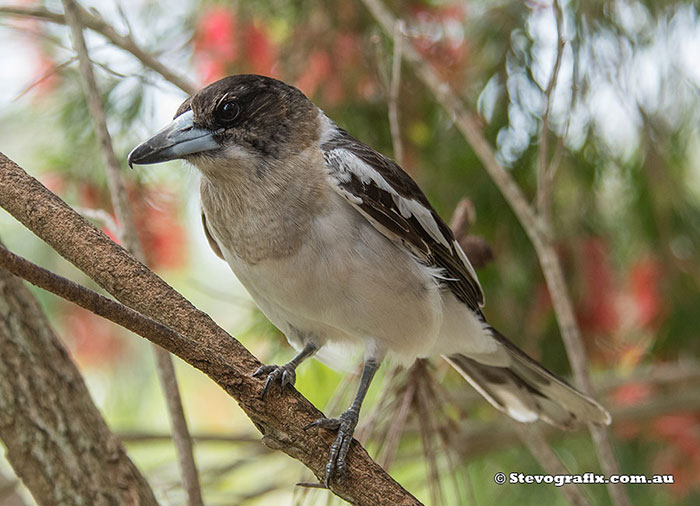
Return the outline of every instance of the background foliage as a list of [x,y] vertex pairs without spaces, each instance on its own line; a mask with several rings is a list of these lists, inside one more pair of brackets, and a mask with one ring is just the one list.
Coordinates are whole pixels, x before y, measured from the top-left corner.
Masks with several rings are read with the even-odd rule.
[[[668,382],[661,372],[697,367],[700,251],[700,23],[696,4],[680,1],[561,2],[560,41],[554,5],[546,1],[392,1],[388,6],[406,23],[405,36],[480,116],[481,124],[499,159],[534,200],[543,134],[548,138],[545,159],[556,171],[552,194],[552,226],[590,358],[595,383],[603,385],[602,403],[617,409],[649,407],[652,414],[613,425],[617,453],[624,473],[674,473],[674,486],[627,488],[635,504],[698,504],[700,497],[700,406],[696,405],[653,410],[654,405],[698,384],[683,377]],[[345,129],[386,154],[393,154],[387,112],[393,48],[361,2],[270,0],[266,2],[156,2],[91,2],[106,20],[201,86],[228,74],[250,72],[274,76],[298,86]],[[417,179],[439,212],[448,219],[460,198],[471,198],[479,217],[470,231],[487,239],[496,259],[478,272],[487,296],[486,316],[496,327],[553,370],[568,376],[568,365],[537,258],[523,229],[453,124],[453,119],[405,66],[398,101],[405,169]],[[469,435],[502,422],[502,415],[464,391],[459,377],[437,362],[405,373],[386,365],[382,372],[395,400],[409,387],[421,389],[398,444],[389,424],[401,406],[383,399],[383,388],[375,385],[363,415],[371,429],[363,432],[371,452],[392,463],[391,473],[418,497],[433,504],[564,503],[554,486],[495,486],[495,471],[539,472],[537,464],[515,439],[476,445]],[[115,225],[66,27],[5,15],[0,18],[2,150],[115,236]],[[284,361],[292,354],[281,335],[259,314],[226,266],[208,250],[199,226],[196,175],[176,162],[129,173],[130,192],[151,266],[267,363]],[[71,304],[37,292],[56,329],[69,346],[110,426],[124,437],[131,454],[166,504],[183,504],[163,403],[147,344]],[[206,378],[181,363],[177,366],[192,432],[202,438],[195,448],[207,504],[258,504],[326,501],[327,492],[296,490],[290,484],[309,479],[297,463],[258,444],[255,429],[222,392]],[[97,34],[87,34],[104,96],[110,129],[122,160],[131,147],[168,121],[184,94]],[[339,413],[354,389],[341,375],[314,361],[299,369],[297,388],[328,413]],[[61,274],[89,282],[4,214],[0,215],[1,236],[10,248]],[[598,471],[594,450],[583,433],[556,437],[556,451],[573,472]],[[609,501],[603,487],[585,489],[597,504]],[[554,67],[559,66],[556,84],[548,91]],[[60,4],[48,1],[46,7],[60,12]]]

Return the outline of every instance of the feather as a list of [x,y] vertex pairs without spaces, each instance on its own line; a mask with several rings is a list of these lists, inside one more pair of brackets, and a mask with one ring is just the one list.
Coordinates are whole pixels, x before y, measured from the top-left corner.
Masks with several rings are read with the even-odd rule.
[[385,236],[414,253],[426,265],[435,269],[439,279],[463,302],[479,314],[484,302],[483,292],[473,267],[454,237],[450,229],[434,210],[414,180],[394,162],[356,139],[323,116],[321,138],[321,149],[328,169],[331,186],[365,217],[378,230]]

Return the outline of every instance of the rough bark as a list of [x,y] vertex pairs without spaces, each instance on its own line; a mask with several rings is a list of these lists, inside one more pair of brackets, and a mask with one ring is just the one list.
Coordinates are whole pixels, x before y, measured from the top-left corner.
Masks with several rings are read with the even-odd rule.
[[[120,224],[120,236],[122,244],[141,262],[146,263],[146,257],[138,234],[119,161],[114,150],[109,130],[100,92],[95,76],[92,63],[85,39],[81,19],[82,6],[74,0],[63,0],[65,18],[70,28],[73,45],[78,57],[83,89],[87,101],[88,109],[95,131],[107,178],[107,185],[116,218]],[[190,436],[183,407],[172,357],[162,348],[154,346],[155,364],[165,399],[173,433],[173,440],[180,468],[183,488],[187,495],[187,506],[202,506],[201,489]]]
[[[0,205],[21,222],[125,305],[167,326],[188,339],[165,341],[159,344],[195,367],[203,371],[236,400],[263,435],[263,443],[271,448],[283,451],[304,464],[322,481],[325,476],[325,467],[330,445],[335,437],[334,433],[320,429],[303,429],[323,414],[293,388],[280,395],[277,388],[263,402],[260,398],[263,382],[250,376],[262,364],[234,338],[214,323],[209,316],[199,310],[150,270],[74,211],[61,200],[5,156],[0,153]],[[358,442],[354,440],[348,458],[348,472],[331,483],[331,491],[352,503],[373,506],[377,504],[412,505],[420,503],[372,460]]]
[[38,504],[113,505],[157,505],[156,500],[147,482],[127,456],[120,442],[110,431],[92,401],[80,374],[62,344],[52,330],[36,300],[20,280],[0,269],[0,436],[6,447],[9,462],[31,492]]

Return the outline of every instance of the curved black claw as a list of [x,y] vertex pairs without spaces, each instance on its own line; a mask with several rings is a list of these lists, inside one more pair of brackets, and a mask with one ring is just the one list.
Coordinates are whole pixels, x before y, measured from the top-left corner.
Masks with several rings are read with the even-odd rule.
[[270,385],[274,382],[279,382],[282,388],[294,385],[296,380],[295,368],[291,364],[286,364],[281,366],[275,365],[264,365],[259,368],[253,373],[253,377],[258,377],[267,374],[267,379],[261,395],[261,399],[264,399],[269,389]]
[[329,460],[326,466],[326,477],[324,483],[327,489],[329,486],[330,480],[337,475],[342,475],[346,470],[346,457],[353,439],[353,433],[358,422],[359,414],[353,410],[348,410],[342,414],[337,418],[322,418],[315,421],[305,427],[305,430],[312,427],[319,427],[331,430],[337,430],[337,436],[330,448]]

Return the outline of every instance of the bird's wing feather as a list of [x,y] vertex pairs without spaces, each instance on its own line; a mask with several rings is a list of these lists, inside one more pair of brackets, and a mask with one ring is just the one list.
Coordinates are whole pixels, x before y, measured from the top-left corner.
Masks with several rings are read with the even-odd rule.
[[215,240],[208,227],[205,213],[202,211],[201,215],[201,219],[204,230],[205,235],[208,242],[211,248],[216,255],[223,260],[225,260],[221,248]]
[[332,185],[336,191],[344,197],[378,230],[387,237],[409,249],[426,264],[441,270],[445,274],[439,279],[448,286],[457,297],[475,311],[479,311],[484,302],[483,292],[473,267],[450,229],[434,210],[417,184],[396,163],[359,141],[343,130],[333,125],[330,133],[324,136],[321,147]]

